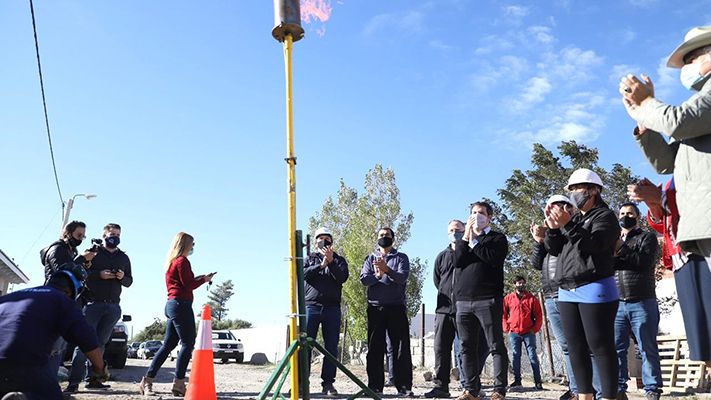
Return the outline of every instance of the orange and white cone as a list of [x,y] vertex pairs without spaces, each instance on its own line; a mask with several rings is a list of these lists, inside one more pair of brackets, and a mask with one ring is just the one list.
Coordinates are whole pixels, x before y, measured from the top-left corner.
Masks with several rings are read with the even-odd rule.
[[192,357],[192,365],[189,383],[185,397],[185,400],[217,400],[214,373],[210,306],[206,305],[203,308],[201,321],[199,325],[196,343]]

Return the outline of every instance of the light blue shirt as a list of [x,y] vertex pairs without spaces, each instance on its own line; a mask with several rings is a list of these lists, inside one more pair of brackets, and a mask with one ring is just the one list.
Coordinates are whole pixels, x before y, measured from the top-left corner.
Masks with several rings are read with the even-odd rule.
[[559,288],[559,293],[558,302],[584,303],[588,304],[599,303],[607,303],[615,300],[619,300],[619,292],[613,275],[601,280],[592,282],[571,290]]

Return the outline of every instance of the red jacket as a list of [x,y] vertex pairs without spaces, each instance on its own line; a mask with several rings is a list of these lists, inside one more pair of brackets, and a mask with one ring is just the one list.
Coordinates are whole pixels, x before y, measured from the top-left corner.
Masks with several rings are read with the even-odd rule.
[[512,332],[519,334],[538,333],[542,327],[543,317],[540,303],[537,298],[527,291],[520,300],[515,291],[504,298],[503,329],[505,333]]
[[680,218],[676,202],[676,192],[673,178],[667,184],[664,190],[665,198],[663,202],[663,206],[665,214],[662,221],[658,223],[653,220],[650,211],[647,217],[649,224],[653,229],[663,235],[662,258],[665,268],[671,270],[676,270],[685,264],[688,258],[675,240],[679,221]]
[[189,260],[183,256],[178,256],[171,264],[165,275],[169,299],[181,298],[193,300],[193,290],[205,283],[204,277],[197,279],[194,277]]

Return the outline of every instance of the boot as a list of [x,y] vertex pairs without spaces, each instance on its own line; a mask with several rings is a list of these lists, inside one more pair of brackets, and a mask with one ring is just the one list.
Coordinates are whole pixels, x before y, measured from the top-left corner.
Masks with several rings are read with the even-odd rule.
[[140,383],[139,390],[142,395],[149,396],[155,396],[156,394],[153,390],[153,384],[154,378],[146,377],[148,376],[143,376],[141,381]]
[[185,378],[182,379],[174,379],[172,389],[171,389],[174,396],[185,396],[186,390]]

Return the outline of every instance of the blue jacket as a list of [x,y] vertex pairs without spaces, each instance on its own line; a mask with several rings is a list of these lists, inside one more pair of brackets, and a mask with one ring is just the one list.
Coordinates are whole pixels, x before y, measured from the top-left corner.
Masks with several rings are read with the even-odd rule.
[[341,300],[342,286],[349,276],[348,265],[346,259],[334,253],[333,261],[324,268],[320,268],[324,257],[320,253],[314,252],[308,256],[304,262],[305,294],[306,305],[319,305],[336,306],[340,305]]
[[54,343],[60,335],[69,342],[77,343],[82,352],[88,352],[99,347],[98,339],[95,330],[87,322],[77,304],[56,288],[49,286],[40,286],[19,291],[0,297],[0,364],[7,365],[29,366],[46,364]]
[[410,268],[409,259],[405,253],[398,252],[394,247],[389,253],[385,255],[385,261],[390,270],[379,279],[376,277],[374,263],[376,256],[382,256],[379,250],[367,256],[364,262],[360,277],[361,283],[367,287],[367,300],[369,304],[375,306],[398,305],[405,305],[406,297],[405,291]]

